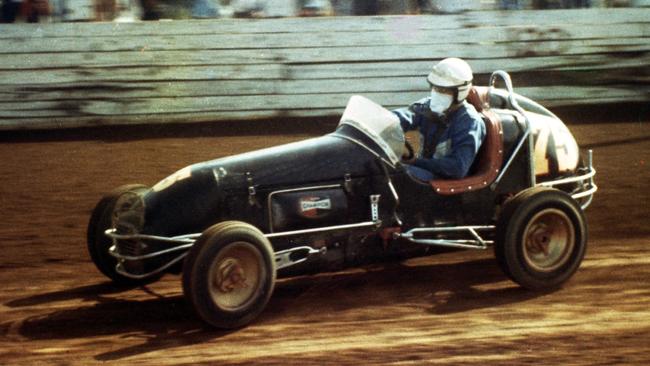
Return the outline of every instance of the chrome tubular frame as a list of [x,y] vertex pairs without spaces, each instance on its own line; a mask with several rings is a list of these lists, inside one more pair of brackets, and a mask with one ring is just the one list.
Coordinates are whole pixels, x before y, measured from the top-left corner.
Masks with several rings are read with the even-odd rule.
[[[191,248],[202,234],[198,233],[169,237],[140,234],[117,234],[116,229],[112,228],[105,231],[105,235],[112,239],[113,244],[109,249],[109,254],[119,260],[115,271],[126,277],[136,279],[142,279],[162,272],[181,260],[187,255],[187,249]],[[371,221],[349,224],[307,229],[263,234],[267,239],[349,229],[366,228],[376,229],[382,225],[379,216],[379,207],[380,195],[370,195],[370,211]],[[138,241],[142,240],[153,241],[176,245],[166,249],[138,256],[132,256],[120,254],[117,248],[117,240],[133,240]],[[279,265],[278,269],[283,268],[303,262],[310,256],[316,254],[325,254],[326,248],[316,249],[306,246],[302,246],[281,251],[274,252],[275,260]],[[162,266],[150,272],[138,275],[126,272],[123,266],[124,262],[149,259],[184,250],[185,251]],[[293,261],[289,256],[297,252],[306,252],[305,257]]]
[[[123,267],[125,260],[119,259],[116,268],[116,272],[126,277],[134,279],[143,279],[155,275],[164,271],[180,261],[189,253],[186,251],[181,254],[157,269],[144,274],[136,275],[125,271]],[[111,255],[115,256],[112,252]]]
[[[113,240],[113,244],[109,249],[109,254],[117,259],[116,272],[126,277],[134,279],[143,279],[160,273],[169,268],[183,259],[187,255],[187,251],[185,251],[155,270],[141,274],[135,274],[127,272],[124,268],[125,261],[133,261],[149,259],[163,255],[189,249],[194,243],[200,234],[194,234],[172,237],[166,237],[138,234],[125,235],[116,233],[116,229],[112,228],[105,231],[105,235]],[[178,245],[159,251],[138,256],[132,256],[120,254],[117,249],[117,240],[142,240],[157,241],[172,244],[178,244]]]
[[[307,260],[310,256],[318,254],[325,254],[328,248],[324,247],[317,249],[307,246],[300,246],[281,251],[275,252],[276,269],[278,270],[292,266],[296,264],[301,263]],[[301,253],[304,255],[298,259],[292,259],[291,256],[293,254],[299,254]]]
[[538,183],[537,186],[548,187],[553,187],[565,184],[576,183],[583,183],[588,182],[586,189],[571,194],[572,198],[576,200],[587,197],[586,201],[580,206],[584,211],[591,203],[593,199],[593,195],[597,190],[598,188],[594,181],[594,176],[596,175],[596,171],[593,166],[593,151],[588,149],[587,162],[587,173],[579,176],[565,178],[552,181]]
[[[112,228],[105,231],[105,235],[112,239],[117,240],[147,240],[163,242],[173,244],[193,244],[195,241],[201,234],[190,234],[172,237],[167,237],[150,235],[140,234],[117,234],[116,229]],[[145,259],[143,258],[137,258],[140,259]]]
[[[415,228],[403,233],[394,233],[394,238],[402,238],[414,243],[419,244],[434,246],[469,249],[487,249],[491,245],[495,243],[491,240],[484,240],[478,233],[478,231],[494,231],[496,227],[491,225],[484,226],[468,226]],[[452,232],[468,234],[474,239],[420,239],[414,237],[416,233],[434,234]]]
[[588,160],[587,164],[588,172],[584,175],[551,181],[537,184],[535,171],[534,150],[532,131],[531,123],[527,116],[526,112],[521,107],[515,97],[511,79],[508,73],[502,70],[498,70],[492,73],[489,81],[488,100],[490,99],[489,95],[493,92],[495,83],[499,76],[504,81],[508,95],[508,101],[513,108],[523,116],[526,128],[523,135],[517,144],[512,154],[491,186],[494,190],[526,142],[528,145],[528,156],[530,163],[529,179],[531,183],[531,187],[536,186],[553,187],[564,184],[584,182],[588,180],[588,185],[586,189],[570,195],[576,200],[586,197],[588,198],[581,206],[584,211],[591,203],[593,199],[593,194],[598,190],[593,178],[596,172],[593,166],[593,154],[592,150],[588,150]]
[[532,187],[536,185],[536,178],[534,168],[534,150],[531,124],[525,112],[516,100],[511,79],[508,73],[502,70],[498,70],[493,72],[489,80],[488,99],[489,100],[498,76],[504,81],[508,95],[508,101],[513,108],[523,116],[526,128],[522,136],[510,157],[506,162],[500,173],[490,187],[494,190],[505,174],[523,146],[526,142],[528,145],[528,156],[530,163],[529,179]]
[[265,237],[269,238],[273,238],[291,236],[314,233],[332,231],[347,229],[359,228],[370,227],[377,227],[378,223],[373,221],[364,222],[351,224],[339,225],[318,228],[306,229],[292,231],[280,232],[276,233],[264,234]]

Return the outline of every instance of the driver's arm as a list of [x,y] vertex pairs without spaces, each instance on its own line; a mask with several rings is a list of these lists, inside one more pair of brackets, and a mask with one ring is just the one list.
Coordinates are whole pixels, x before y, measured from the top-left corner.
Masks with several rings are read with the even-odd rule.
[[422,122],[426,115],[424,109],[428,110],[428,98],[424,98],[406,107],[402,108],[391,111],[399,118],[401,126],[404,132],[412,131],[417,129],[421,126]]

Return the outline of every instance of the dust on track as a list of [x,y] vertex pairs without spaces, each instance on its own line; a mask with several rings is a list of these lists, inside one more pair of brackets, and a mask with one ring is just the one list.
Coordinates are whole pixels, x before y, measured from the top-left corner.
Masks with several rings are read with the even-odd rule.
[[191,314],[182,297],[179,276],[168,276],[147,287],[116,289],[91,264],[85,250],[85,229],[90,211],[101,195],[117,186],[136,182],[150,185],[188,164],[259,148],[308,138],[316,132],[301,134],[278,133],[241,136],[236,133],[158,134],[154,139],[136,135],[112,138],[109,130],[89,137],[4,139],[0,146],[0,206],[4,212],[0,225],[0,364],[85,364],[97,362],[152,364],[211,364],[230,365],[271,364],[486,364],[650,364],[650,229],[647,224],[650,170],[650,133],[645,122],[571,126],[581,146],[593,147],[600,191],[588,212],[590,237],[588,253],[580,270],[562,290],[543,293],[526,291],[507,280],[499,270],[490,252],[457,252],[395,264],[374,266],[281,281],[267,309],[258,320],[245,329],[227,333],[208,329]]

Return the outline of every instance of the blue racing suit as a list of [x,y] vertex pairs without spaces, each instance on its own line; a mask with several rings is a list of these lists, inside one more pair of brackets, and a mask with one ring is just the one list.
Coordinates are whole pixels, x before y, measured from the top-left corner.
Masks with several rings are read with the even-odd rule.
[[[477,153],[486,135],[486,128],[482,118],[473,106],[465,101],[454,107],[445,115],[437,115],[429,109],[429,96],[406,108],[397,109],[392,112],[399,117],[402,128],[405,132],[418,129],[420,133],[420,150],[416,159],[412,165],[407,165],[407,171],[413,176],[421,180],[427,181],[435,179],[461,179],[467,175]],[[444,131],[438,131],[441,127]]]

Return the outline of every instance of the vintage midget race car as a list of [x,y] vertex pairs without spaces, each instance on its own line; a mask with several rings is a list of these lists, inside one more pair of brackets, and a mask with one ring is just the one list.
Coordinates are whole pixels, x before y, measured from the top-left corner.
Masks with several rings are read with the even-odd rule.
[[[271,296],[277,278],[341,269],[346,267],[432,254],[439,248],[493,249],[498,263],[508,277],[527,289],[557,288],[574,274],[584,257],[588,233],[583,211],[590,203],[596,189],[590,151],[582,156],[572,135],[560,119],[540,105],[513,92],[508,73],[496,71],[487,87],[473,87],[468,99],[484,117],[488,133],[469,176],[460,180],[420,181],[410,176],[401,160],[407,144],[396,115],[362,96],[352,96],[335,131],[326,136],[192,165],[182,169],[149,188],[141,185],[126,185],[105,196],[94,209],[88,226],[88,247],[92,259],[100,271],[117,283],[138,284],[154,281],[165,273],[182,273],[182,287],[189,304],[204,321],[218,328],[236,328],[246,325],[262,311]],[[494,88],[498,79],[503,79],[506,89]]]

